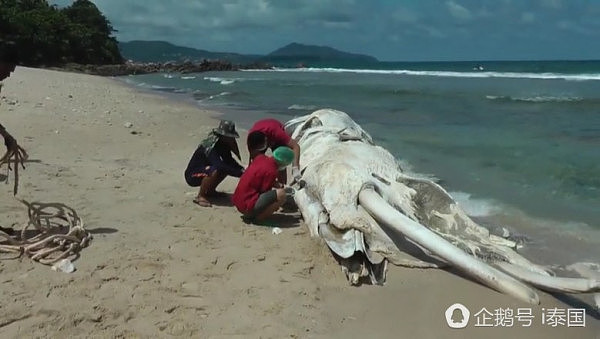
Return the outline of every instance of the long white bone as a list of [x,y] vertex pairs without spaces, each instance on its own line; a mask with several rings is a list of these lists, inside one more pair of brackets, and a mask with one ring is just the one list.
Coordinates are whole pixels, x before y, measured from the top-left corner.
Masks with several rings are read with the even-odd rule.
[[421,246],[460,269],[465,274],[496,290],[513,296],[520,300],[533,304],[539,304],[539,298],[536,292],[527,286],[506,274],[467,254],[430,230],[405,216],[392,207],[373,190],[366,188],[359,193],[359,203],[381,224],[401,233]]

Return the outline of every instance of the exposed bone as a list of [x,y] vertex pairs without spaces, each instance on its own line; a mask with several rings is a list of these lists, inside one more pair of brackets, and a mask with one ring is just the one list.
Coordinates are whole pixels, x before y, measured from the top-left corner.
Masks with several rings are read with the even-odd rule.
[[294,199],[301,213],[305,223],[309,229],[311,237],[319,237],[319,225],[328,223],[328,217],[324,208],[319,201],[308,194],[307,190],[301,189],[295,192]]
[[[302,152],[300,167],[303,174],[304,188],[296,192],[295,199],[310,230],[312,236],[319,235],[324,239],[332,251],[345,260],[339,260],[350,281],[355,282],[360,277],[366,276],[365,270],[370,270],[369,275],[385,278],[385,272],[379,274],[374,270],[385,269],[385,265],[375,265],[389,261],[397,265],[424,267],[438,267],[447,263],[455,266],[476,279],[495,289],[508,293],[528,302],[537,303],[537,296],[535,292],[509,275],[491,266],[503,261],[534,273],[536,278],[563,291],[570,291],[573,284],[580,291],[581,280],[562,280],[552,277],[547,268],[533,263],[519,254],[515,242],[493,234],[486,228],[479,225],[471,219],[445,190],[428,176],[404,171],[391,153],[373,143],[371,136],[366,132],[344,112],[324,108],[286,123],[286,129],[299,144]],[[365,193],[364,187],[372,187],[371,193],[377,197],[377,201],[366,213],[367,205],[357,203]],[[385,211],[384,216],[394,215],[393,219],[385,221],[397,227],[384,227],[379,216],[376,221],[369,213]],[[408,230],[416,234],[399,233],[398,228]],[[592,283],[590,290],[596,290]]]
[[527,286],[504,273],[493,268],[462,251],[428,229],[408,218],[390,206],[373,189],[364,189],[359,196],[359,202],[381,224],[389,227],[401,233],[438,256],[449,262],[469,276],[498,291],[511,295],[520,300],[533,304],[539,304],[539,298],[536,292]]
[[555,277],[551,276],[541,275],[518,266],[503,262],[499,262],[494,264],[507,273],[521,280],[529,283],[541,289],[554,292],[581,293],[600,292],[600,280],[596,279],[576,278]]

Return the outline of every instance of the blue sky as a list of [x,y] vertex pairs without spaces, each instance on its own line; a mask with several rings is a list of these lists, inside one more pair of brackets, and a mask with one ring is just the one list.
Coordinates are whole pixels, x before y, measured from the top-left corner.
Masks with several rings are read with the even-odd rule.
[[[165,40],[180,45],[194,47],[213,51],[266,54],[291,42],[330,46],[344,51],[367,54],[386,61],[479,60],[580,59],[600,59],[600,0],[326,0],[93,0],[99,9],[104,13],[118,31],[116,35],[120,41],[139,40]],[[49,1],[60,5],[71,4],[70,0]]]

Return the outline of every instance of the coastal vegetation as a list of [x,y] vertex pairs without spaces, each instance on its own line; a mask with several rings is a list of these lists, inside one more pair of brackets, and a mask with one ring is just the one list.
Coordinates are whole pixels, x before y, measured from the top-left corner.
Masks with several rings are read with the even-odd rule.
[[119,50],[117,40],[113,35],[115,31],[109,21],[91,1],[85,0],[76,0],[69,6],[60,9],[55,5],[51,5],[45,0],[0,0],[0,56],[3,60],[16,62],[23,65],[32,66],[60,66],[70,63],[99,65],[104,64],[118,64],[124,61]]
[[226,70],[235,70],[247,68],[296,67],[314,67],[332,64],[340,65],[349,62],[378,62],[375,58],[369,56],[344,52],[325,46],[317,46],[292,43],[265,55],[243,54],[223,52],[213,52],[205,50],[178,46],[165,41],[141,41],[119,42],[113,34],[117,32],[95,4],[88,0],[75,0],[71,5],[64,7],[49,4],[48,0],[0,0],[0,61],[6,61],[30,67],[49,67],[100,75],[119,75],[164,72],[179,72],[183,73]]

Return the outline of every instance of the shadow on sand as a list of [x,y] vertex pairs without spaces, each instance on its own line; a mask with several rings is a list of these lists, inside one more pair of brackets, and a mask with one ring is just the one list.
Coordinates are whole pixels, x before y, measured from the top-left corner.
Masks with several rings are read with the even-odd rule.
[[263,221],[251,221],[244,219],[246,218],[241,217],[242,221],[248,225],[255,226],[268,227],[272,228],[276,227],[284,229],[285,228],[295,228],[300,226],[301,217],[299,213],[287,213],[277,212]]
[[89,232],[93,234],[108,234],[117,233],[118,231],[117,229],[105,227],[97,227],[99,228],[89,229],[88,230]]

